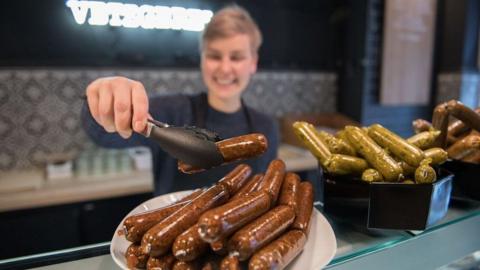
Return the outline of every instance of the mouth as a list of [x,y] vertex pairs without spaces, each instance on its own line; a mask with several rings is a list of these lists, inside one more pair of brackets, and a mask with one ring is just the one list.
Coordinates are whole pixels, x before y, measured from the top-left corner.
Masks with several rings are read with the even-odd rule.
[[225,86],[229,86],[237,83],[238,80],[236,79],[231,78],[227,79],[221,78],[214,78],[214,80],[218,85]]

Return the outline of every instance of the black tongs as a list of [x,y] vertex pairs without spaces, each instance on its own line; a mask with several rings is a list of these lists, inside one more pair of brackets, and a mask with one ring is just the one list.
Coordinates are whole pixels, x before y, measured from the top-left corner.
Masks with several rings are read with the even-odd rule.
[[207,169],[221,165],[224,161],[215,143],[221,139],[216,132],[193,126],[174,126],[151,119],[148,119],[147,130],[145,136],[152,139],[159,144],[162,149],[175,158],[195,167]]

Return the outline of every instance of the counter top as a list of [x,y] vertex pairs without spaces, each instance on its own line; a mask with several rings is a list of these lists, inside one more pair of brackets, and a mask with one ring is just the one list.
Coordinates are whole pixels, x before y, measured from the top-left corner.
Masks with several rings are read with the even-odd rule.
[[[137,194],[151,192],[153,191],[153,177],[151,171],[134,171],[130,173],[110,175],[93,176],[86,178],[75,178],[59,180],[55,182],[49,182],[45,180],[42,171],[28,171],[26,172],[17,172],[0,175],[0,212],[63,204]],[[317,160],[306,149],[302,149],[294,146],[284,144],[279,147],[279,158],[285,161],[287,170],[292,171],[298,171],[311,170],[317,168]]]

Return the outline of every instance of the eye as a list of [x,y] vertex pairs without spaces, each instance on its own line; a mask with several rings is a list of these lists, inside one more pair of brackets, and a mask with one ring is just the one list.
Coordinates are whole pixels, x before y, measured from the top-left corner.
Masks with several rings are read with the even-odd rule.
[[221,55],[220,55],[216,53],[206,53],[205,56],[207,59],[212,60],[219,60],[221,59]]
[[244,60],[246,58],[245,55],[241,54],[235,54],[230,57],[231,61],[236,61],[236,62]]

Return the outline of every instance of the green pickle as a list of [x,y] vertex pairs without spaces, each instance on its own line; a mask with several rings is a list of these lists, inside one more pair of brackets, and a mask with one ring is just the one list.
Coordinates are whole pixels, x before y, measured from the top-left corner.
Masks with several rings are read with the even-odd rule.
[[374,124],[369,127],[368,135],[379,145],[383,147],[388,149],[391,153],[403,161],[412,166],[417,167],[424,158],[424,154],[422,150],[415,146],[409,143],[405,140],[396,134],[378,124]]
[[435,170],[429,165],[433,162],[431,158],[427,158],[422,161],[420,165],[415,171],[415,182],[419,184],[424,183],[433,183],[436,179],[436,174]]
[[444,149],[437,147],[435,148],[431,148],[424,151],[425,157],[427,158],[431,158],[432,160],[431,166],[432,165],[438,165],[444,163],[448,158],[448,154]]
[[340,138],[337,138],[327,132],[323,131],[319,131],[318,134],[321,140],[325,142],[331,153],[338,154],[343,154],[353,156],[355,156],[355,150],[350,145]]
[[412,180],[410,179],[406,179],[401,183],[406,184],[414,184],[416,183]]
[[411,166],[406,163],[407,162],[401,161],[399,163],[402,168],[404,176],[413,176],[415,172],[416,168],[416,167]]
[[361,179],[364,181],[369,182],[378,182],[383,181],[383,177],[379,171],[371,168],[367,169],[362,173]]
[[330,156],[332,155],[326,144],[319,138],[318,133],[313,125],[310,124],[310,123],[298,121],[293,124],[294,133],[309,150],[320,162],[323,165]]
[[341,154],[332,154],[328,160],[323,165],[327,172],[331,174],[340,175],[349,175],[347,174],[359,175],[368,168],[368,163],[364,159],[357,157],[350,156]]
[[365,158],[372,167],[380,172],[386,181],[399,181],[403,179],[402,170],[401,166],[378,145],[364,132],[361,128],[353,126],[345,126],[345,133],[349,141],[354,147],[357,152]]
[[428,148],[432,147],[433,144],[441,132],[437,130],[429,130],[431,131],[427,131],[421,132],[407,139],[406,141],[411,144],[416,146],[422,150],[428,149]]

